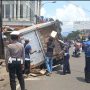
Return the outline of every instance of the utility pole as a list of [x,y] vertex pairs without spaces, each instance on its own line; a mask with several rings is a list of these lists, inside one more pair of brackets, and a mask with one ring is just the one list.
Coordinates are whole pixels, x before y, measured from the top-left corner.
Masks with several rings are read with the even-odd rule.
[[0,0],[0,59],[4,59],[4,47],[2,35],[2,0]]

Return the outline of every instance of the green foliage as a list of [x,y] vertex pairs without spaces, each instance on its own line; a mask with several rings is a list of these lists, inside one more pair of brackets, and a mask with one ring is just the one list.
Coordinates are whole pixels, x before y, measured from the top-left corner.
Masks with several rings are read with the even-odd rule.
[[72,31],[72,32],[68,34],[67,38],[71,40],[74,40],[79,38],[80,31],[78,30],[76,31]]

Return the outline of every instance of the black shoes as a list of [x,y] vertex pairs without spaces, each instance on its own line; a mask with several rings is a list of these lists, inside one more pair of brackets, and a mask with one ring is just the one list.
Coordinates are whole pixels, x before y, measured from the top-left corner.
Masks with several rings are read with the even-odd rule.
[[90,83],[90,81],[86,80],[85,79],[86,83]]
[[71,72],[66,72],[67,74],[71,74]]
[[66,72],[64,71],[63,70],[62,75],[66,75]]
[[90,80],[85,79],[86,83],[90,83]]
[[72,73],[68,71],[67,72],[63,72],[63,75],[70,74]]

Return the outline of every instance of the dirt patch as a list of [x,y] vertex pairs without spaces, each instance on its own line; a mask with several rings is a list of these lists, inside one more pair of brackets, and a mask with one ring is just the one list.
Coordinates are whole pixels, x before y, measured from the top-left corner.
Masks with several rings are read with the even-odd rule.
[[8,74],[6,70],[5,63],[3,60],[0,60],[1,61],[3,61],[3,64],[0,65],[0,78],[3,78],[5,80],[1,81],[0,82],[0,90],[4,90],[7,89],[7,85],[9,85],[9,78]]

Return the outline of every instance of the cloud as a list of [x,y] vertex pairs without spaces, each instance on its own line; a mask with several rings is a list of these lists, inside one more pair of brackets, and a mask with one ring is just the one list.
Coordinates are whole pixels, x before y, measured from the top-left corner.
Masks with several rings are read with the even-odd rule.
[[[69,31],[67,32],[72,31],[74,30],[73,27],[73,22],[76,21],[85,21],[90,20],[90,16],[89,18],[87,14],[84,10],[84,9],[80,7],[70,3],[70,4],[65,5],[61,8],[57,8],[56,11],[55,15],[51,16],[53,15],[48,15],[51,17],[55,20],[56,19],[58,19],[63,22],[62,31],[62,32],[66,32]],[[47,16],[46,13],[47,13],[45,9],[43,7],[42,12],[43,16]]]
[[64,8],[60,8],[56,9],[56,16],[55,14],[56,18],[57,18],[62,21],[84,21],[88,19],[87,16],[86,12],[80,7],[77,6],[72,4],[67,4],[69,5],[62,7]]
[[47,13],[45,9],[46,8],[41,8],[41,15],[49,17],[49,16],[55,19],[58,19],[62,21],[81,21],[90,20],[90,16],[89,18],[86,13],[83,9],[83,8],[80,7],[73,4],[67,4],[69,5],[64,5],[63,8],[57,8],[55,12],[56,12],[54,16],[50,15],[50,12],[48,15]]
[[63,8],[60,8],[56,9],[56,15],[55,15],[57,19],[61,20],[63,22],[62,31],[63,32],[67,32],[68,31],[69,32],[75,30],[73,27],[73,22],[76,21],[85,21],[90,20],[90,17],[88,17],[86,12],[80,7],[72,4],[68,4],[67,6],[65,5],[64,4]]
[[41,16],[45,16],[46,12],[45,8],[41,8]]

